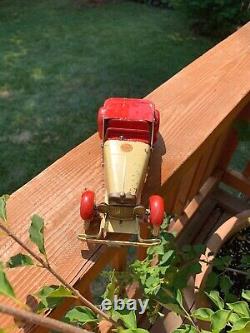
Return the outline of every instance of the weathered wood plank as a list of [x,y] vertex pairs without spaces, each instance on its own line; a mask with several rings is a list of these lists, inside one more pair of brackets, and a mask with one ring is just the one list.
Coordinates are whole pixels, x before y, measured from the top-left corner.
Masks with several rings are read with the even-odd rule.
[[243,175],[248,178],[250,178],[250,162],[248,162],[243,172]]
[[183,163],[196,151],[201,149],[207,139],[210,135],[214,135],[215,131],[220,131],[223,126],[234,119],[242,108],[249,102],[249,84],[250,70],[249,65],[250,45],[249,41],[250,35],[250,22],[237,32],[199,58],[153,92],[147,97],[153,101],[161,112],[162,123],[161,124],[161,133],[164,138],[166,149],[166,153],[163,157],[163,161],[162,178],[169,180],[173,174],[180,170]]
[[245,210],[249,210],[250,208],[250,203],[246,200],[242,200],[238,198],[219,188],[214,191],[212,195],[213,197],[223,209],[227,211],[232,215],[236,215]]
[[230,132],[226,142],[226,144],[223,151],[222,152],[219,162],[219,167],[223,170],[225,170],[229,164],[236,149],[238,145],[238,138],[237,133],[235,129],[232,129]]
[[221,175],[220,173],[221,172],[217,173],[213,176],[209,177],[208,179],[202,187],[199,192],[188,205],[185,209],[183,213],[175,222],[170,225],[170,231],[174,231],[175,232],[179,235],[181,235],[182,231],[189,221],[194,215],[198,210],[202,203],[206,200],[208,196],[211,192],[216,186],[217,185]]
[[245,194],[250,198],[250,180],[241,173],[235,170],[227,170],[224,174],[222,180],[224,183],[232,187]]
[[248,122],[250,122],[250,103],[248,103],[243,109],[240,113],[239,118],[239,119],[244,120]]

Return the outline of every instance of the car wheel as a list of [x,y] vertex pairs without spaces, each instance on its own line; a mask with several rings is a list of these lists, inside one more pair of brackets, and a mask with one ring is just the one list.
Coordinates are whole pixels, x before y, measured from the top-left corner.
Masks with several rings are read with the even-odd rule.
[[87,190],[82,193],[80,207],[80,215],[83,220],[88,221],[92,220],[94,216],[95,212],[95,195],[93,191]]
[[149,205],[150,213],[149,222],[154,226],[160,226],[163,222],[165,213],[164,208],[164,200],[161,196],[157,195],[151,195],[149,199]]

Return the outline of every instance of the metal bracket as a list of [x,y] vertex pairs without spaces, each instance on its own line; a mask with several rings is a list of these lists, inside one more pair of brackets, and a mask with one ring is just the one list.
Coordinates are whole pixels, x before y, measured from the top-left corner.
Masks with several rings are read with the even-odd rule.
[[98,233],[96,234],[89,235],[85,233],[83,234],[79,234],[78,237],[79,240],[97,244],[103,244],[109,246],[133,246],[138,247],[136,246],[148,247],[160,244],[161,240],[158,238],[153,238],[145,239],[141,237],[138,219],[136,216],[137,231],[138,241],[128,241],[116,240],[112,240],[101,238],[104,230],[105,235],[107,231],[107,222],[104,218],[100,224],[100,228]]

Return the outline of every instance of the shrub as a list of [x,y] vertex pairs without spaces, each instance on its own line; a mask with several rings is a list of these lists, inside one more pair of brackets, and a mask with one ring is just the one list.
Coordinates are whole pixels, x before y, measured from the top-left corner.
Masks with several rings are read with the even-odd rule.
[[250,0],[201,0],[170,0],[175,9],[180,9],[186,12],[191,19],[192,26],[201,34],[209,35],[222,36],[230,33],[238,27],[247,22],[250,18]]

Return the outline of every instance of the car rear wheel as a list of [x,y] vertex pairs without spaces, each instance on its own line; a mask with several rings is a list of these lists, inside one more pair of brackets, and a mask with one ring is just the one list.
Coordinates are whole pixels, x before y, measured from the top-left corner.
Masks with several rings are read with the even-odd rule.
[[89,221],[93,219],[95,212],[95,195],[93,191],[87,190],[82,193],[80,207],[80,214],[82,219],[86,221]]

